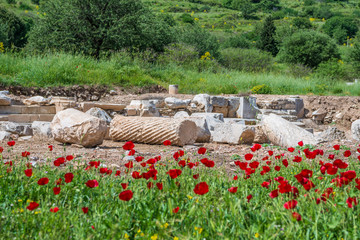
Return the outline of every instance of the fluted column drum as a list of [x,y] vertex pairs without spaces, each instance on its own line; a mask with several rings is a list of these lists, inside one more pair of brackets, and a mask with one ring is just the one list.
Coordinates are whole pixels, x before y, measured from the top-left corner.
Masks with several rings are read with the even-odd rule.
[[157,117],[148,117],[144,118],[140,117],[132,117],[116,116],[112,121],[110,125],[110,138],[115,141],[130,141],[149,144],[162,144],[166,140],[171,140],[172,145],[183,146],[188,144],[192,144],[195,142],[197,135],[197,126],[193,121],[184,119],[161,118]]

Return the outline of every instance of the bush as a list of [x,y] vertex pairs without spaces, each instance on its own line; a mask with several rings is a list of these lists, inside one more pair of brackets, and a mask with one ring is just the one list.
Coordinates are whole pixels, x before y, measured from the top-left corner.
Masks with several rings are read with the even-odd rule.
[[189,46],[184,44],[179,43],[177,44],[172,44],[168,46],[165,47],[164,53],[161,54],[158,58],[158,63],[162,64],[166,64],[175,63],[181,65],[185,64],[185,65],[190,63],[195,60],[198,59],[198,53],[193,46]]
[[273,59],[270,53],[261,51],[257,49],[243,49],[229,48],[221,51],[221,56],[220,63],[224,66],[228,68],[237,70],[241,71],[252,72],[262,72],[269,71],[273,64]]
[[222,45],[223,48],[250,48],[251,43],[250,42],[250,41],[243,36],[241,35],[236,35],[234,36],[229,37],[231,38],[226,39],[224,43]]
[[281,10],[281,6],[279,0],[262,0],[260,4],[261,5],[261,9],[264,11],[270,12],[275,11]]
[[279,55],[281,60],[285,61],[285,62],[297,64],[298,63],[312,68],[316,68],[321,62],[327,61],[333,58],[341,58],[336,44],[328,35],[311,30],[302,30],[295,33],[284,41],[281,49]]
[[180,18],[182,22],[187,23],[194,24],[194,20],[190,14],[185,13],[181,15]]
[[2,26],[0,29],[0,42],[3,42],[5,47],[7,48],[13,46],[21,48],[22,46],[23,48],[27,41],[27,29],[25,23],[18,17],[13,13],[0,6],[0,26]]
[[194,46],[196,50],[199,54],[199,57],[203,55],[206,52],[210,52],[210,54],[216,58],[219,56],[219,44],[215,36],[211,35],[211,33],[197,25],[190,25],[185,27],[179,28],[176,32],[178,33],[178,37],[179,41],[188,45]]
[[29,50],[42,51],[45,49],[61,50],[68,52],[79,52],[99,58],[100,54],[119,50],[123,48],[129,48],[141,51],[150,48],[156,51],[162,51],[165,46],[173,41],[173,36],[170,26],[153,15],[140,1],[136,0],[102,1],[102,0],[85,1],[79,0],[47,0],[42,6],[42,10],[47,14],[38,21],[29,38]]
[[315,74],[318,77],[322,77],[331,80],[335,81],[344,80],[350,80],[352,79],[351,74],[348,70],[347,72],[346,66],[343,61],[335,59],[331,59],[331,60],[319,64],[318,68],[316,69]]
[[314,26],[313,25],[310,21],[309,18],[297,17],[292,20],[292,25],[298,29],[310,29]]
[[342,17],[338,16],[330,19],[326,21],[327,22],[323,25],[322,30],[330,36],[337,40],[337,42],[341,44],[346,42],[347,38],[347,36],[351,37],[355,36],[358,30],[358,27],[354,20],[354,19],[347,17]]
[[260,40],[258,45],[259,49],[269,52],[274,56],[276,56],[278,52],[278,50],[277,43],[275,39],[276,29],[273,18],[270,16],[265,19],[265,20],[262,28],[260,34]]
[[272,92],[272,91],[271,87],[265,84],[260,85],[255,86],[251,89],[251,93],[256,94],[271,94]]
[[357,71],[360,72],[360,43],[358,39],[357,40],[354,45],[350,53],[350,59],[352,63],[352,64]]

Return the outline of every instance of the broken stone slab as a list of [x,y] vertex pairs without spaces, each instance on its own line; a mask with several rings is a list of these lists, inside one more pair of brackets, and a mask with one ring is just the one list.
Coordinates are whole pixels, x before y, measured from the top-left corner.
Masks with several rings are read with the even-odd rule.
[[197,128],[197,133],[196,142],[199,143],[205,143],[210,142],[211,135],[206,118],[200,117],[194,117],[188,117],[188,119],[192,121],[196,124]]
[[281,117],[274,114],[270,114],[269,116],[263,116],[261,123],[262,129],[265,134],[272,143],[279,146],[286,147],[292,147],[297,146],[298,142],[303,141],[304,144],[308,144],[315,145],[319,143],[319,141],[314,135],[307,131],[286,120]]
[[55,140],[62,143],[79,144],[85,147],[93,147],[102,144],[104,138],[107,130],[107,123],[103,120],[80,111],[72,108],[62,111],[58,112],[51,123],[51,129]]
[[34,121],[31,126],[32,130],[33,130],[33,134],[35,137],[42,138],[52,138],[51,126],[51,122],[39,121]]
[[295,110],[297,114],[298,119],[299,118],[303,118],[305,114],[305,111],[303,99],[298,96],[292,96],[294,97],[290,97],[289,100],[294,102],[295,104]]
[[220,96],[210,96],[210,104],[214,107],[220,107],[227,108],[229,103],[227,98]]
[[95,117],[99,118],[103,120],[109,125],[112,120],[112,119],[107,112],[99,108],[95,107],[90,109],[85,113]]
[[2,121],[4,122],[0,122],[0,129],[7,132],[21,136],[29,136],[33,135],[33,130],[32,132],[31,124],[25,123],[20,123],[10,122]]
[[156,108],[153,106],[143,109],[141,109],[140,113],[140,117],[160,117],[161,115],[157,108]]
[[359,119],[355,121],[354,121],[351,126],[351,130],[352,136],[355,140],[360,141],[360,119]]
[[256,103],[256,99],[257,98],[248,96],[246,97],[240,97],[240,104],[238,109],[236,112],[237,117],[239,118],[252,119],[256,118],[257,115],[261,113],[259,108],[257,107]]
[[263,131],[262,127],[259,125],[257,126],[255,126],[255,132],[254,143],[258,143],[261,144],[265,143],[269,143],[269,139],[268,138]]
[[224,118],[224,122],[227,123],[233,123],[247,125],[256,125],[258,121],[259,120],[253,119],[247,119],[231,118]]
[[205,109],[203,110],[207,113],[211,113],[213,109],[213,107],[210,103],[210,95],[206,94],[198,94],[197,96],[196,94],[192,100],[192,103],[196,104],[200,109]]
[[239,108],[240,104],[240,97],[229,97],[227,98],[228,100],[228,117],[231,118],[236,118],[236,112]]
[[253,143],[255,135],[255,131],[254,127],[251,127],[239,124],[229,124],[223,123],[215,126],[214,130],[211,136],[213,142],[221,143],[234,144],[249,144]]
[[23,100],[23,103],[26,105],[49,105],[51,100],[52,99],[41,97],[43,96],[36,96]]
[[170,140],[173,145],[183,146],[187,144],[192,144],[195,142],[197,135],[197,126],[193,121],[186,119],[160,118],[156,118],[150,117],[146,118],[136,117],[124,117],[117,115],[110,124],[110,137],[115,141],[130,141],[149,144],[162,144],[166,140]]
[[189,117],[189,114],[185,111],[181,111],[177,112],[174,116],[174,118],[182,118]]
[[155,105],[156,108],[164,108],[165,106],[165,101],[162,99],[151,99],[147,101],[149,101],[149,103],[150,103],[154,105]]
[[11,133],[4,131],[0,131],[0,141],[7,140],[9,140],[11,137]]
[[326,111],[322,109],[319,109],[315,111],[312,114],[312,118],[315,123],[319,124],[323,124],[324,122],[325,117],[327,114],[327,112]]
[[187,108],[191,101],[190,99],[184,100],[182,100],[177,98],[171,97],[167,97],[169,98],[165,98],[165,104],[168,108],[172,109]]
[[224,123],[224,118],[223,114],[219,113],[194,113],[189,117],[200,117],[206,119],[206,120],[208,127],[209,131],[212,133],[214,130],[216,125],[219,124]]
[[341,140],[346,139],[346,137],[345,132],[340,130],[335,127],[330,127],[332,128],[329,128],[318,135],[322,140],[327,141]]
[[9,97],[5,95],[1,94],[0,95],[0,106],[7,106],[11,105],[11,103],[12,99]]

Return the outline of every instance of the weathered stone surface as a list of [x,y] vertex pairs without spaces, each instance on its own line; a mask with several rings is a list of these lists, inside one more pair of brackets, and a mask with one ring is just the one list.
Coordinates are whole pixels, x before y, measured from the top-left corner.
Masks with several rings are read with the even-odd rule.
[[290,147],[297,146],[298,142],[302,141],[306,144],[316,145],[319,141],[315,137],[314,135],[304,129],[301,128],[284,119],[281,117],[274,114],[270,114],[269,116],[263,116],[261,123],[262,129],[267,137],[273,144],[278,145],[284,147]]
[[196,142],[201,143],[205,143],[210,141],[211,135],[206,118],[200,117],[189,117],[188,119],[194,122],[196,122],[195,123],[197,127],[197,133]]
[[215,126],[214,131],[212,134],[212,141],[219,143],[238,144],[252,144],[255,136],[255,132],[254,127],[251,127],[239,124],[229,124],[223,123]]
[[268,138],[263,131],[262,127],[258,125],[259,126],[255,126],[255,132],[254,143],[258,143],[261,144],[265,143],[269,143],[269,139]]
[[341,140],[346,138],[345,133],[345,132],[340,130],[335,127],[331,127],[319,134],[319,138],[321,138],[321,140],[328,141]]
[[102,144],[104,138],[107,130],[106,122],[98,118],[82,112],[75,109],[70,108],[60,112],[58,112],[51,123],[51,129],[55,140],[64,143],[79,144],[85,147],[93,147]]
[[149,101],[149,103],[150,103],[154,105],[155,105],[156,108],[163,108],[165,105],[165,101],[162,99],[151,99],[147,101]]
[[103,120],[109,125],[112,120],[112,119],[109,115],[108,113],[101,109],[96,107],[90,109],[85,113],[95,117],[99,118]]
[[162,144],[166,140],[170,140],[173,145],[181,146],[194,143],[197,136],[197,129],[196,125],[193,121],[186,119],[155,118],[127,117],[117,115],[110,124],[110,137],[116,141],[130,141],[151,144]]
[[297,114],[298,119],[299,118],[303,118],[305,113],[304,104],[303,99],[297,96],[295,97],[293,97],[289,98],[289,100],[294,102],[295,104],[295,110]]
[[256,115],[261,113],[259,109],[256,104],[256,98],[254,97],[240,97],[240,102],[239,107],[236,113],[237,117],[239,118],[252,119],[256,118]]
[[3,121],[5,122],[0,122],[0,129],[7,132],[19,135],[20,136],[26,136],[33,135],[33,132],[30,124],[25,123],[21,123],[9,122]]
[[11,105],[11,98],[3,94],[0,94],[0,106],[7,106]]
[[7,140],[9,140],[11,137],[11,133],[4,131],[0,131],[0,141]]
[[355,140],[360,141],[360,119],[355,121],[354,121],[351,126],[351,130],[352,136]]
[[315,111],[312,114],[312,119],[318,124],[323,124],[324,122],[325,116],[326,118],[327,113],[326,111],[322,109],[319,109]]
[[240,104],[240,97],[231,97],[227,98],[228,100],[229,105],[228,106],[228,117],[231,118],[236,118],[236,112],[239,108]]
[[23,103],[26,105],[46,105],[50,104],[50,100],[52,99],[45,98],[41,96],[36,96],[23,100]]
[[189,114],[185,111],[181,111],[177,112],[174,116],[174,118],[182,118],[189,117]]
[[192,101],[194,103],[200,108],[202,108],[204,109],[206,113],[211,113],[213,109],[213,107],[210,103],[210,96],[207,94],[197,94],[199,95],[195,95]]
[[224,123],[224,119],[223,114],[219,113],[194,113],[190,116],[193,117],[200,117],[206,119],[206,120],[208,127],[209,131],[212,133],[214,130],[216,125],[219,124]]
[[168,108],[173,109],[185,108],[190,104],[191,100],[187,99],[188,100],[182,100],[177,98],[171,97],[167,97],[169,98],[165,98],[165,103]]
[[31,126],[33,133],[33,134],[35,137],[44,138],[52,138],[51,126],[51,122],[38,121],[34,121]]
[[215,107],[225,107],[225,108],[227,107],[229,103],[227,98],[220,96],[211,96],[210,99],[210,104]]

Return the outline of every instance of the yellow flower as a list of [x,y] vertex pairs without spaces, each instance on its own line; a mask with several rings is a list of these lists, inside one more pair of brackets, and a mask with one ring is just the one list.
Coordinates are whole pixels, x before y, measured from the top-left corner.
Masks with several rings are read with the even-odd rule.
[[43,13],[44,16],[46,16],[46,13]]
[[312,22],[316,20],[315,18],[310,18],[308,19]]
[[155,235],[151,236],[151,240],[157,240],[158,236],[158,234],[153,234]]
[[203,230],[202,228],[199,228],[198,231],[199,234],[201,234]]
[[37,214],[42,213],[39,211],[37,212],[34,213]]
[[20,209],[21,214],[23,212],[25,211],[22,209]]
[[322,21],[325,22],[326,21],[325,18],[322,18]]
[[194,18],[195,21],[198,21],[200,19],[198,18]]
[[225,25],[228,23],[224,22],[224,26]]
[[196,199],[196,203],[200,202],[199,201],[199,199]]
[[36,5],[36,9],[39,9],[39,7],[40,6]]
[[164,13],[164,10],[160,10],[161,13]]
[[216,26],[212,25],[212,29],[216,28],[214,27]]
[[194,227],[194,230],[198,230],[198,227]]
[[173,240],[179,240],[179,238],[178,237],[174,237]]
[[180,5],[176,4],[176,8],[177,7]]
[[143,233],[140,234],[141,238],[142,237],[146,235]]
[[28,10],[25,10],[25,13],[28,13]]
[[28,203],[32,201],[28,199],[26,202],[28,202]]
[[140,229],[136,232],[141,233],[141,229]]
[[129,236],[126,232],[124,236],[125,239],[129,239]]
[[18,202],[22,202],[24,200],[19,199]]
[[249,23],[249,26],[251,26],[251,23]]
[[37,16],[38,15],[41,13],[37,12]]
[[255,236],[255,238],[258,238],[260,236],[259,233],[256,233]]
[[166,223],[162,226],[165,228],[166,228],[170,225],[167,223]]

